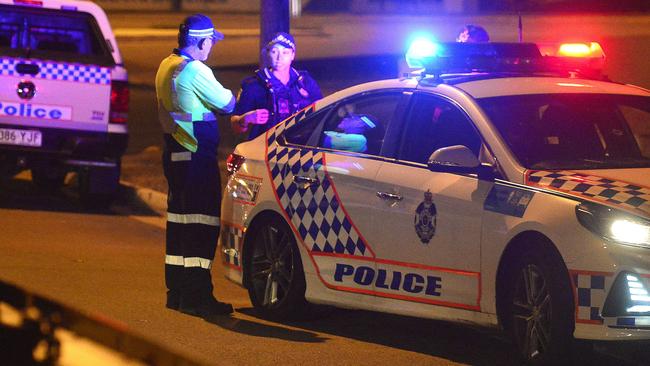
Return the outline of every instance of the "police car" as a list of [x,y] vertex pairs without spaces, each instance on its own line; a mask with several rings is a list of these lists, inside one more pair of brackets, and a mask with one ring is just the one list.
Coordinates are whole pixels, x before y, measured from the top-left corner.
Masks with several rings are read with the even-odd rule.
[[650,90],[611,82],[601,73],[605,55],[598,44],[567,44],[553,48],[524,43],[440,44],[417,40],[406,55],[410,66],[425,69],[415,77],[366,83],[332,94],[276,126],[258,139],[238,145],[228,160],[230,175],[222,204],[220,244],[227,277],[247,288],[254,307],[265,316],[282,319],[298,316],[315,303],[499,327],[511,335],[523,359],[532,363],[552,361],[569,353],[573,339],[630,341],[650,338]]
[[89,203],[107,202],[119,186],[120,160],[127,146],[127,118],[129,97],[126,71],[107,17],[101,8],[89,1],[53,0],[0,0],[0,168],[4,177],[26,168],[31,169],[33,181],[40,187],[54,189],[62,185],[67,171],[78,171],[82,198]]

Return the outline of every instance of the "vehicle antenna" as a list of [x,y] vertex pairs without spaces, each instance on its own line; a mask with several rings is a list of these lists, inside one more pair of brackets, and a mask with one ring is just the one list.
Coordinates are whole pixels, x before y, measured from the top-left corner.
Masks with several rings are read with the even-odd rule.
[[519,12],[518,15],[518,29],[519,35],[518,33],[519,38],[519,42],[522,43],[523,41],[523,29],[521,12]]

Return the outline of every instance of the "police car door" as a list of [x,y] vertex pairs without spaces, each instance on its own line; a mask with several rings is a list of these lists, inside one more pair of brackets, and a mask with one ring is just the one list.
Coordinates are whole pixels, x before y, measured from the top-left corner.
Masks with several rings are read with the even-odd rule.
[[[482,144],[480,136],[467,116],[458,106],[446,98],[423,93],[414,95],[406,117],[397,162],[383,162],[377,178],[377,194],[375,198],[374,225],[382,239],[375,244],[378,271],[385,280],[376,284],[377,296],[412,301],[412,307],[430,313],[430,307],[420,308],[417,303],[440,305],[449,308],[480,310],[480,246],[483,203],[492,183],[479,180],[475,174],[458,174],[433,172],[427,168],[427,160],[435,150],[445,146],[464,145],[470,148],[477,156]],[[393,305],[390,299],[381,304],[389,309]],[[439,308],[435,311],[445,311]]]
[[[350,97],[336,104],[325,113],[320,111],[306,118],[285,134],[288,144],[308,145],[299,152],[291,148],[287,155],[290,166],[286,168],[284,181],[293,182],[286,194],[290,195],[290,216],[297,233],[302,240],[315,266],[320,281],[329,288],[349,293],[371,294],[375,276],[372,243],[368,238],[375,230],[371,224],[371,210],[376,191],[374,183],[381,161],[377,158],[386,128],[398,116],[403,95],[400,91],[376,91]],[[366,296],[351,301],[359,301],[366,304],[373,299]]]

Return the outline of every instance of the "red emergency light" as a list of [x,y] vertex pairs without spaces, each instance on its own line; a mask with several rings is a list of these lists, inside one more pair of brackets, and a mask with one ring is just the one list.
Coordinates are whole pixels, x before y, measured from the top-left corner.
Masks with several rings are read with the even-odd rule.
[[43,2],[40,0],[14,0],[14,4],[18,5],[31,6],[37,7],[41,7],[43,6]]
[[546,65],[553,70],[562,71],[566,71],[580,75],[591,77],[602,75],[605,62],[605,54],[599,43],[595,42],[586,42],[584,43],[541,44],[537,45],[546,61]]

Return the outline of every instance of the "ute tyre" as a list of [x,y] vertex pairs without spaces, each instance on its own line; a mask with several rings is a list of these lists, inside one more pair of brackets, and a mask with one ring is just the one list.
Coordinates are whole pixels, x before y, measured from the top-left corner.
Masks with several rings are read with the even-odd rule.
[[276,320],[303,320],[307,315],[310,305],[305,298],[305,277],[298,247],[292,232],[284,220],[277,216],[268,216],[260,223],[252,233],[250,257],[247,263],[247,273],[250,279],[248,283],[248,290],[250,299],[257,312],[265,318]]
[[574,310],[572,292],[567,271],[560,259],[556,256],[537,252],[523,254],[515,264],[510,277],[510,289],[506,303],[508,308],[507,314],[510,333],[515,346],[523,363],[529,365],[561,365],[571,362],[571,353],[573,342],[574,319],[573,314]]

